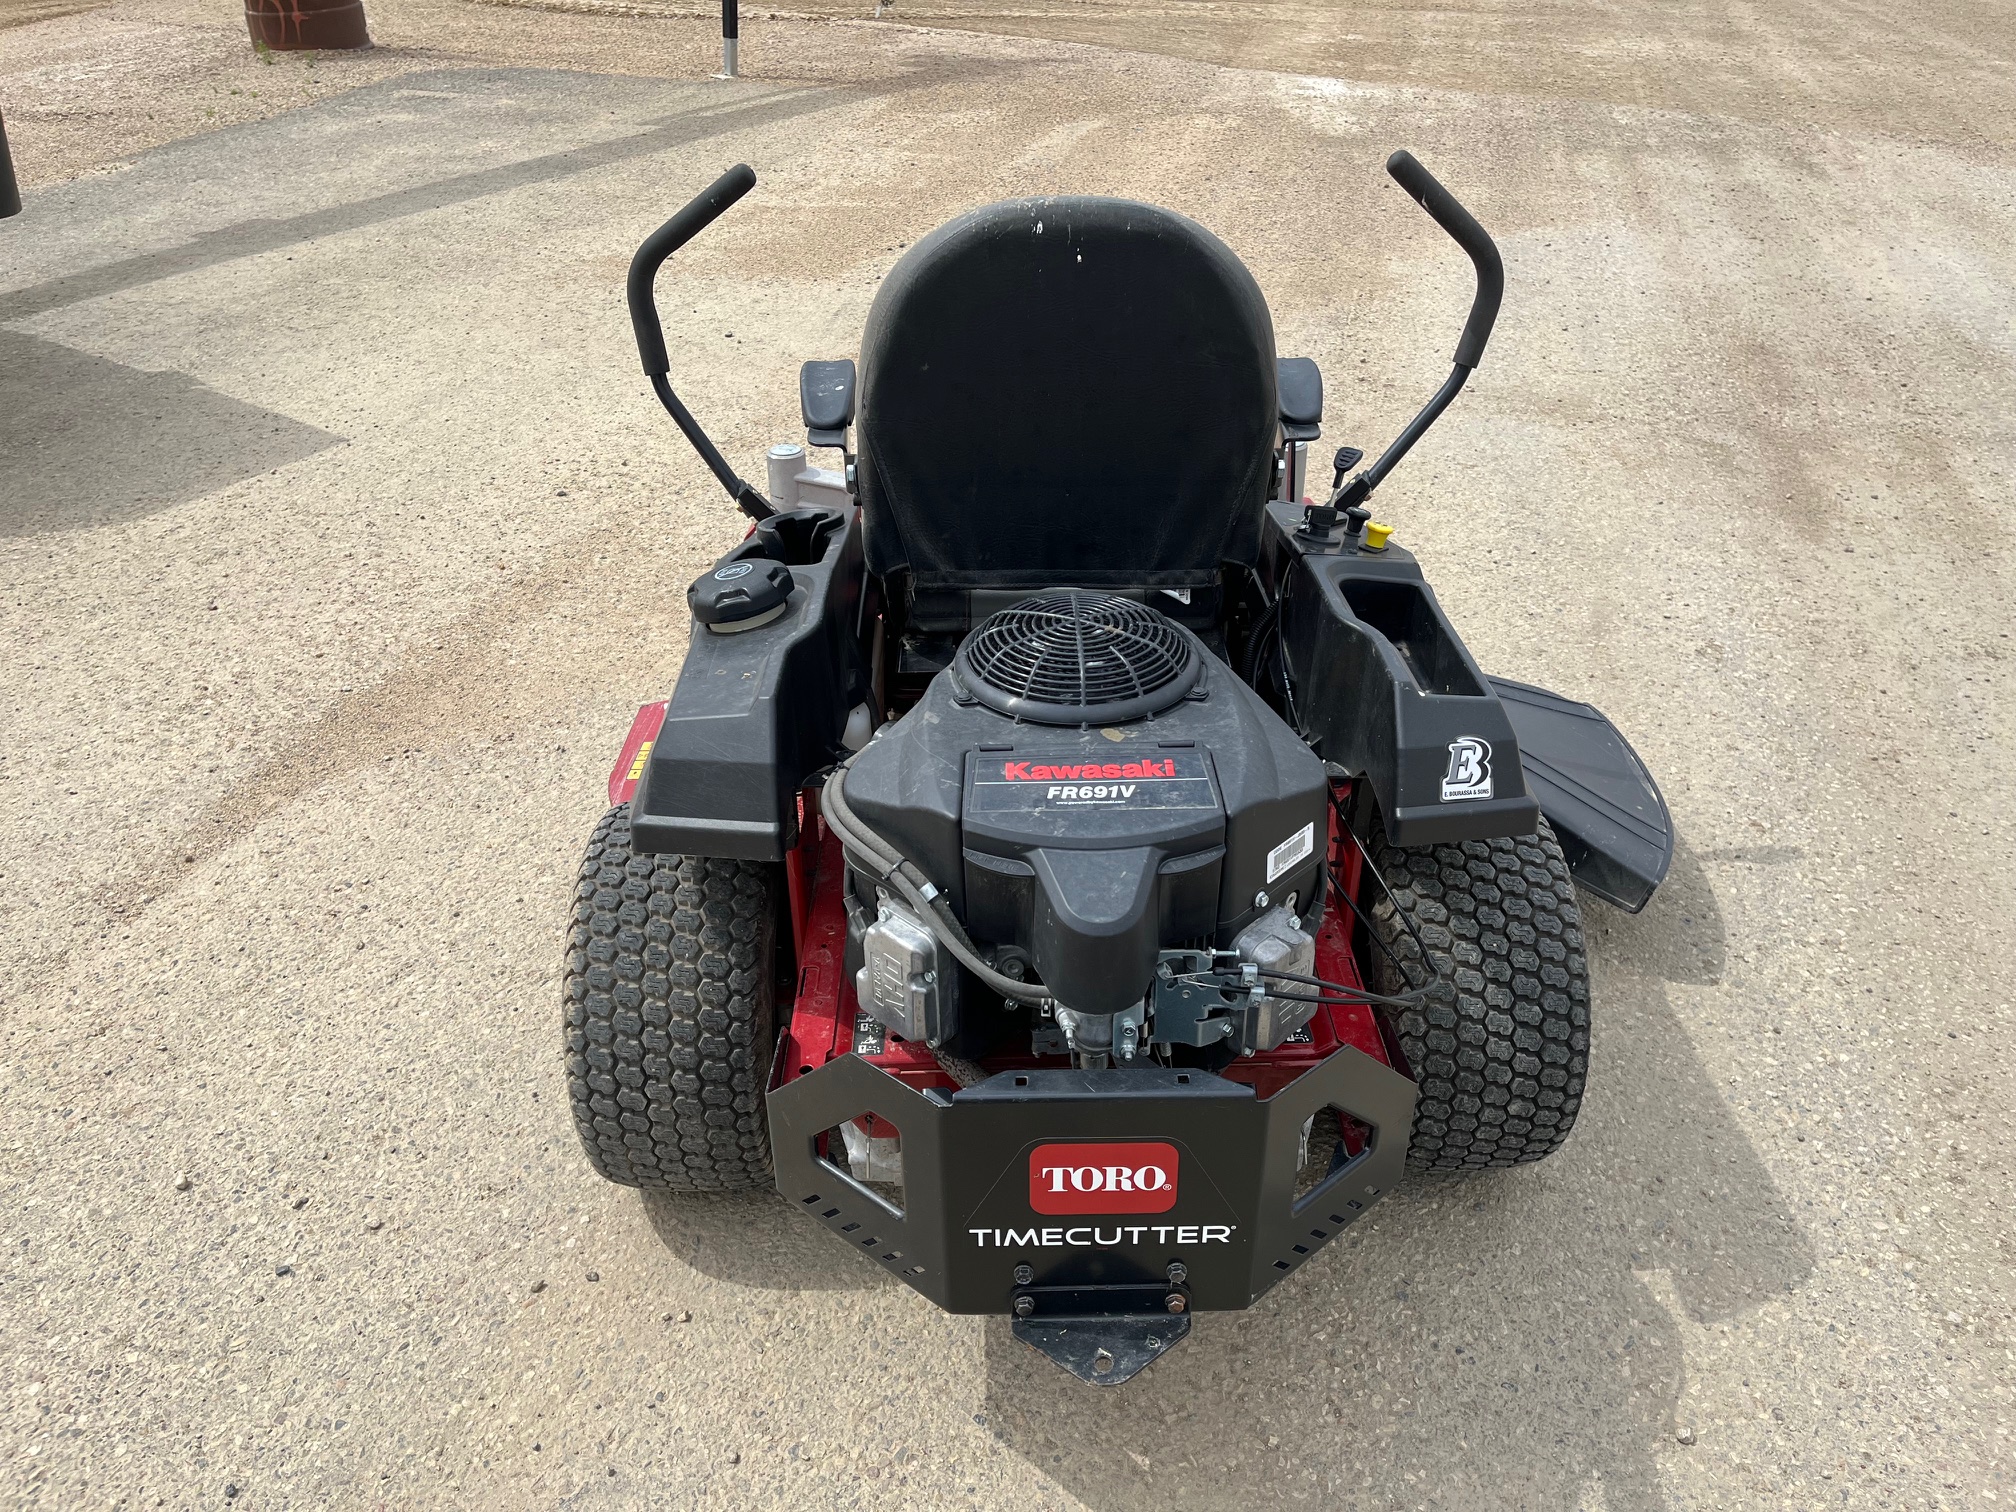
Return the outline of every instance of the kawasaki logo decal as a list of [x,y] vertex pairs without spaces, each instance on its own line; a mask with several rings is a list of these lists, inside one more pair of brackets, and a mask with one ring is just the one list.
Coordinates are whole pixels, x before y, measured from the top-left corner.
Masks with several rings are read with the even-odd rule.
[[1160,760],[1152,759],[1119,763],[1045,764],[1019,760],[1004,762],[1001,780],[1011,782],[1096,781],[1173,778],[1178,775],[1174,759]]
[[1207,753],[1194,747],[1162,748],[1108,760],[1104,750],[1064,750],[1051,753],[974,753],[968,771],[967,816],[1046,816],[1044,822],[1056,824],[1058,815],[1091,807],[1141,811],[1210,813],[1221,808]]

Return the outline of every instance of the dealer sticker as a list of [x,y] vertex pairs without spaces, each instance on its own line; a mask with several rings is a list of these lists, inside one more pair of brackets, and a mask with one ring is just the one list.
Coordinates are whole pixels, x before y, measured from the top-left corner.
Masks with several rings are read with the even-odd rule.
[[1313,853],[1314,843],[1313,822],[1310,822],[1269,851],[1267,861],[1266,880],[1270,885]]
[[1449,744],[1450,762],[1441,784],[1441,800],[1445,802],[1491,798],[1493,794],[1491,765],[1492,749],[1488,742],[1473,736],[1464,736]]

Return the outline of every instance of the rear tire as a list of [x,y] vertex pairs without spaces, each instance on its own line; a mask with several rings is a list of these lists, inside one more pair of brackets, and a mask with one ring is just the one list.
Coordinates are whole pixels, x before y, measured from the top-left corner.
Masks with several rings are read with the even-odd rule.
[[778,867],[753,862],[631,853],[629,806],[612,808],[596,826],[578,875],[563,985],[568,1082],[575,1124],[590,1162],[603,1177],[623,1185],[676,1190],[742,1190],[768,1187],[772,1178],[764,1099],[774,1037],[776,906],[781,880]]
[[1419,947],[1399,916],[1403,909],[1425,944],[1437,981],[1424,1003],[1412,1008],[1384,1011],[1419,1090],[1408,1154],[1408,1169],[1446,1171],[1512,1166],[1539,1161],[1560,1146],[1574,1126],[1586,1082],[1590,994],[1579,910],[1569,868],[1544,817],[1537,835],[1400,850],[1375,826],[1368,849],[1395,896],[1374,898],[1370,912],[1378,942],[1371,948],[1371,985],[1382,994],[1402,994],[1427,979]]

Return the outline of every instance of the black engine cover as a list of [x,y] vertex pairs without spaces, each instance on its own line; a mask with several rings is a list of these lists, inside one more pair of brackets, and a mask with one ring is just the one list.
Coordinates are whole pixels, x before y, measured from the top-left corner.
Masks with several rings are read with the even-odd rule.
[[973,701],[950,672],[939,675],[913,710],[881,731],[857,759],[845,782],[848,800],[860,817],[911,857],[942,888],[977,942],[1027,950],[1038,976],[1064,1005],[1082,1013],[1119,1013],[1144,999],[1161,948],[1224,945],[1268,906],[1294,895],[1305,916],[1321,911],[1320,870],[1327,833],[1325,770],[1309,748],[1229,668],[1200,649],[1204,670],[1191,696],[1158,715],[1115,725],[1061,728],[1018,722]]

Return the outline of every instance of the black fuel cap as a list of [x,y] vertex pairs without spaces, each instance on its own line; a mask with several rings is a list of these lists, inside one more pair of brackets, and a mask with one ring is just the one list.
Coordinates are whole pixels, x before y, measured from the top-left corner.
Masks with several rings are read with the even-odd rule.
[[729,633],[755,628],[774,619],[783,612],[795,581],[787,565],[771,559],[753,558],[729,562],[702,575],[688,589],[688,600],[693,614],[701,623],[718,632]]

